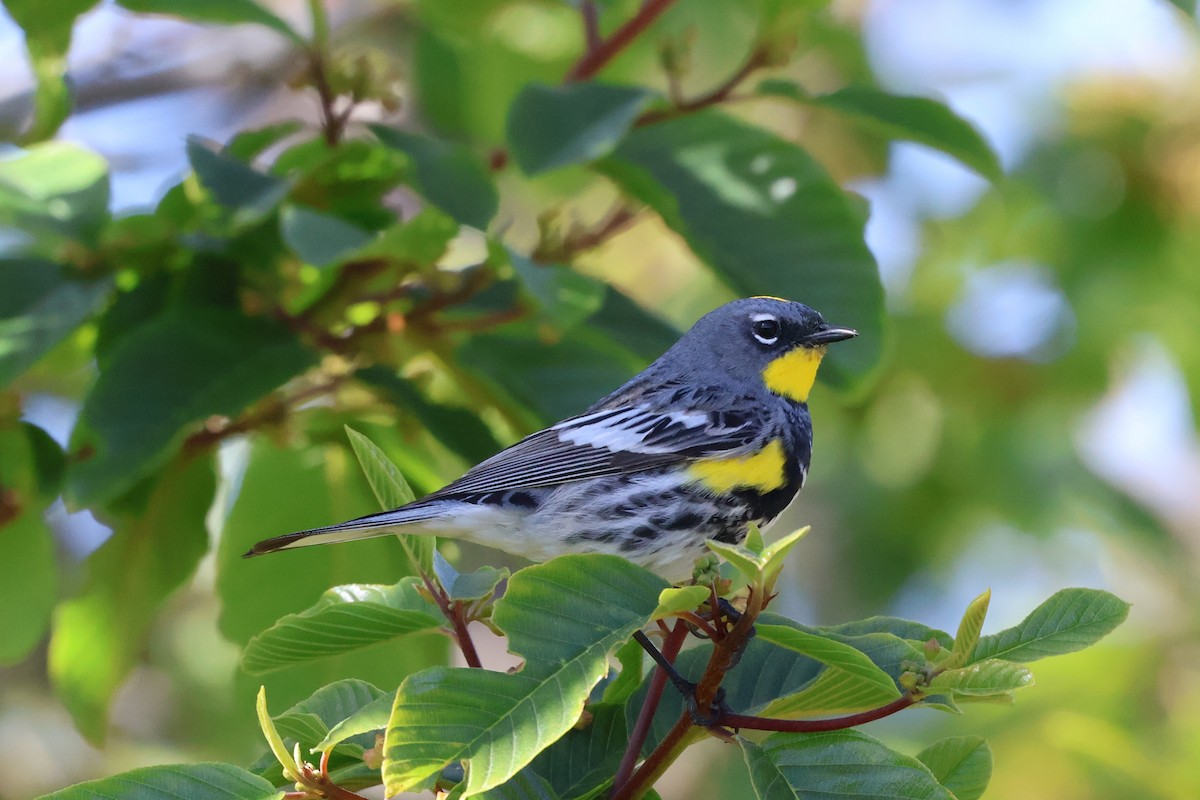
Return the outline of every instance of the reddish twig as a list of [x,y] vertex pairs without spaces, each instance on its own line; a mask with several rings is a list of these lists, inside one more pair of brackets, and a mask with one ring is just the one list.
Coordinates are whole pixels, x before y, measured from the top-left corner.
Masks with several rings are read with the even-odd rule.
[[707,93],[691,99],[678,102],[668,108],[651,110],[642,114],[635,122],[636,126],[650,125],[703,109],[729,100],[736,89],[751,75],[758,70],[770,64],[765,50],[755,49],[740,68],[722,83]]
[[586,80],[593,77],[617,55],[642,33],[676,1],[674,0],[646,0],[635,16],[622,25],[607,38],[599,41],[595,47],[590,47],[565,76],[564,82],[574,82]]
[[[614,788],[619,788],[627,782],[634,769],[658,707],[667,679],[667,671],[657,666],[628,742],[627,747],[613,782]],[[678,654],[687,635],[687,626],[680,620],[666,637],[661,652],[666,659],[673,663]]]
[[573,227],[558,241],[542,240],[529,256],[536,263],[564,262],[570,261],[579,253],[596,248],[626,229],[638,218],[639,210],[626,205],[618,205],[599,226],[593,229],[581,229]]
[[594,51],[602,45],[602,40],[599,29],[599,16],[597,7],[594,0],[583,0],[580,7],[580,11],[583,21],[586,47],[589,54]]
[[418,569],[419,576],[432,599],[451,626],[453,635],[469,667],[482,669],[482,664],[468,629],[464,606],[461,602],[450,600],[443,587],[422,570]]
[[916,703],[918,699],[914,694],[906,694],[887,705],[850,715],[825,719],[789,720],[728,713],[720,714],[715,724],[736,729],[761,730],[777,732],[795,732],[804,733],[834,731],[854,727],[892,715]]

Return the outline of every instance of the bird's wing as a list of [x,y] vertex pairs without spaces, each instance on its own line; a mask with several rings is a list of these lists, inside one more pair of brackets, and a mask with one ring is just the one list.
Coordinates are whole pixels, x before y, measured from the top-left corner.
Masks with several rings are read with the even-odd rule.
[[736,455],[747,451],[758,437],[764,423],[761,414],[755,414],[753,402],[740,403],[741,408],[656,407],[645,402],[632,405],[603,408],[573,417],[532,435],[474,467],[462,477],[432,495],[430,499],[458,494],[549,486],[596,477],[639,471],[656,466],[718,455]]

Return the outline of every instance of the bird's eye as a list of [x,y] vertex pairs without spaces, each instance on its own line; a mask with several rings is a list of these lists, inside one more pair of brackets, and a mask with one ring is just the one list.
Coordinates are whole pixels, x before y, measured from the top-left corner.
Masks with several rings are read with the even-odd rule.
[[774,317],[766,316],[754,319],[752,325],[752,331],[755,338],[761,343],[767,345],[773,345],[778,341],[780,330],[780,325],[779,320]]

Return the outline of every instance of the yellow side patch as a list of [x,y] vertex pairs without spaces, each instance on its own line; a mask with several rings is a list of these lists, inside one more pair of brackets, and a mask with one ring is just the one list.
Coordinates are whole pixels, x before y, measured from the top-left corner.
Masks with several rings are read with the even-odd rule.
[[799,346],[772,361],[763,372],[763,378],[768,389],[775,393],[799,402],[806,402],[813,386],[820,363],[825,353],[825,347],[809,347]]
[[783,487],[786,481],[785,469],[786,459],[782,445],[778,440],[774,440],[753,455],[701,460],[691,465],[688,470],[689,477],[715,493],[724,493],[737,488],[750,488],[764,493]]

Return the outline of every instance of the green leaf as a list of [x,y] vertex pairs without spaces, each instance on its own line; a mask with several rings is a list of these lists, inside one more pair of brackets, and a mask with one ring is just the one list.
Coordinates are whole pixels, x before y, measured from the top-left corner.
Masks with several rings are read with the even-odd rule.
[[995,152],[975,127],[942,103],[925,97],[895,95],[872,87],[852,86],[824,95],[810,95],[795,83],[786,80],[772,79],[763,82],[757,89],[760,94],[782,97],[811,105],[827,108],[852,117],[887,137],[923,144],[949,155],[986,178],[997,181],[1003,173]]
[[197,22],[225,25],[240,24],[257,24],[265,26],[282,34],[297,44],[304,44],[304,39],[279,17],[252,0],[189,0],[185,4],[171,0],[118,0],[120,5],[133,12],[163,14],[180,17]]
[[286,746],[268,710],[265,687],[260,687],[256,700],[256,714],[260,730],[267,742],[272,755],[280,766],[285,779],[290,782],[296,782],[300,779],[301,771],[293,755]]
[[564,736],[543,752],[531,763],[529,769],[545,778],[558,795],[565,798],[577,798],[612,780],[619,766],[628,739],[623,706],[606,704],[588,707],[593,716],[586,724],[568,731]]
[[35,362],[98,310],[112,287],[109,280],[73,280],[62,267],[52,262],[32,258],[0,259],[0,284],[6,288],[0,296],[0,386],[5,385]]
[[326,751],[349,738],[366,733],[385,730],[394,702],[394,693],[381,693],[378,697],[363,705],[340,721],[330,726],[327,735],[312,748],[314,752]]
[[381,125],[370,125],[370,130],[386,145],[402,151],[412,159],[415,170],[416,187],[424,197],[460,222],[484,231],[499,207],[499,196],[491,174],[469,149],[457,144]]
[[375,365],[357,371],[354,376],[398,408],[416,418],[435,438],[470,464],[478,463],[501,450],[502,446],[488,427],[476,413],[464,407],[445,405],[428,400],[417,386],[386,367]]
[[583,321],[600,308],[606,293],[606,286],[601,282],[580,273],[567,266],[552,264],[538,264],[514,252],[510,252],[510,262],[522,284],[535,301],[542,316],[560,329],[567,329]]
[[990,601],[990,588],[974,599],[968,606],[962,618],[949,655],[938,665],[947,669],[953,669],[969,663],[977,645]]
[[758,797],[773,800],[788,798],[854,797],[878,800],[955,800],[951,794],[919,760],[891,750],[874,738],[857,731],[847,730],[826,733],[804,734],[776,733],[757,746],[739,739],[751,771],[752,784]]
[[[854,707],[869,708],[884,705],[899,697],[900,692],[891,676],[882,670],[866,655],[850,645],[819,635],[780,625],[758,624],[756,628],[760,638],[803,654],[820,662],[828,668],[822,679],[828,685],[836,680],[839,693],[854,698]],[[835,680],[830,673],[839,673],[843,675]]]
[[645,652],[640,643],[632,639],[616,650],[615,657],[620,665],[620,672],[603,688],[602,703],[623,704],[637,689],[643,678],[643,665]]
[[304,130],[304,123],[298,120],[286,120],[259,128],[248,129],[238,132],[229,142],[225,149],[226,153],[239,160],[249,162],[265,150],[290,136]]
[[0,160],[0,225],[10,226],[27,235],[47,234],[93,245],[98,238],[99,232],[108,219],[109,183],[107,163],[102,157],[77,145],[54,141],[35,145],[15,156]]
[[867,618],[831,626],[823,626],[820,630],[826,633],[834,633],[844,636],[856,636],[874,633],[889,633],[901,639],[918,642],[926,642],[933,639],[939,642],[943,648],[949,649],[954,641],[947,633],[918,622],[895,617],[881,616],[874,616]]
[[505,596],[496,603],[492,621],[508,636],[510,650],[526,659],[524,670],[510,675],[479,670],[435,668],[407,678],[400,688],[388,727],[383,772],[388,795],[423,786],[448,764],[469,761],[464,798],[502,784],[575,725],[592,688],[606,675],[608,654],[648,620],[666,583],[659,577],[617,556],[565,556],[518,571],[511,577]]
[[599,309],[588,318],[587,325],[603,333],[648,363],[663,353],[680,338],[681,332],[642,307],[613,287],[608,286]]
[[216,763],[165,765],[141,768],[109,777],[86,782],[43,796],[39,800],[148,800],[194,800],[199,797],[208,800],[280,800],[284,794],[283,790],[277,789],[264,779],[233,765]]
[[711,589],[707,586],[698,586],[673,587],[663,590],[659,597],[659,602],[652,614],[652,619],[662,619],[680,612],[693,611],[701,604],[710,599]]
[[469,602],[492,597],[499,583],[509,577],[509,571],[506,567],[499,569],[486,565],[470,573],[462,573],[454,572],[452,581],[441,580],[442,585],[449,599],[457,601]]
[[186,150],[188,159],[199,181],[219,204],[239,213],[240,218],[248,222],[259,219],[274,210],[288,193],[289,184],[284,180],[262,173],[224,151],[216,152],[198,137],[193,136],[188,139]]
[[530,84],[524,87],[511,104],[507,121],[507,136],[512,154],[523,171],[529,176],[568,165],[588,162],[607,155],[629,131],[651,96],[647,91],[639,88],[610,86],[588,82],[556,86]]
[[583,326],[571,329],[558,341],[551,344],[540,339],[535,329],[523,326],[509,326],[505,331],[472,336],[458,351],[463,365],[491,379],[547,422],[580,413],[599,398],[614,390],[645,365],[603,334]]
[[14,21],[23,29],[35,81],[33,123],[22,138],[28,143],[51,138],[69,115],[72,105],[69,89],[65,81],[67,57],[76,18],[97,4],[95,0],[60,0],[51,4],[34,0],[6,0],[5,8]]
[[559,800],[559,795],[555,793],[547,781],[532,770],[527,768],[522,770],[503,784],[475,796],[484,800]]
[[274,722],[280,732],[314,752],[319,752],[318,744],[326,739],[330,729],[382,700],[391,701],[392,695],[363,680],[345,679],[326,685],[284,712],[273,717]]
[[1032,686],[1034,681],[1032,673],[1023,665],[1000,659],[986,659],[958,669],[948,669],[936,675],[930,683],[930,691],[947,693],[956,698],[963,697],[983,697],[1008,694],[1018,689]]
[[[0,666],[15,664],[23,659],[42,639],[47,629],[57,593],[58,571],[55,555],[55,544],[38,508],[29,509],[16,519],[0,527],[0,550],[4,555],[0,560],[0,608],[9,609],[14,613],[0,614]],[[1,457],[10,458],[11,454],[4,448]]]
[[280,215],[280,230],[285,243],[305,262],[319,267],[335,263],[374,239],[372,234],[357,226],[332,215],[323,213],[298,205],[286,205]]
[[883,293],[876,264],[863,239],[864,220],[843,191],[816,161],[800,148],[760,128],[711,110],[636,129],[599,168],[628,192],[651,206],[728,285],[741,295],[777,295],[804,302],[821,312],[829,322],[856,328],[861,336],[830,349],[820,373],[828,383],[847,388],[860,383],[879,362],[883,349]]
[[[415,495],[400,471],[387,457],[380,448],[363,435],[345,425],[345,431],[361,467],[383,510],[395,509],[415,500]],[[422,574],[431,574],[433,558],[436,542],[433,536],[397,535],[413,563]]]
[[710,539],[705,541],[705,545],[728,562],[752,582],[757,581],[762,574],[764,565],[762,559],[741,545],[732,545]]
[[251,640],[243,651],[242,666],[248,672],[256,674],[357,649],[383,641],[421,632],[432,632],[440,629],[444,621],[439,611],[418,594],[419,578],[409,577],[392,586],[354,584],[334,587],[326,591],[315,605],[298,614],[287,615]]
[[310,365],[315,358],[290,332],[277,323],[220,310],[190,309],[168,312],[128,333],[114,348],[84,402],[71,449],[90,451],[90,457],[73,464],[69,472],[69,491],[75,502],[85,506],[101,503],[122,492],[166,462],[191,425],[211,415],[233,416]]
[[1128,616],[1129,604],[1112,594],[1101,590],[1072,588],[1059,591],[1036,609],[1018,625],[995,634],[981,637],[974,653],[974,660],[999,659],[1024,663],[1046,657],[1074,652],[1094,644],[1117,627]]
[[187,580],[208,548],[208,536],[204,521],[217,486],[210,458],[184,458],[169,464],[159,477],[143,482],[113,504],[103,518],[113,526],[113,534],[87,561],[88,578],[80,594],[61,604],[55,617],[48,658],[51,677],[58,694],[81,730],[93,742],[104,738],[107,707],[113,695],[136,662],[146,634],[162,601]]
[[977,735],[946,738],[934,743],[917,754],[917,758],[928,767],[938,781],[953,793],[956,800],[977,800],[984,792],[990,779],[992,768],[992,754],[985,740]]

